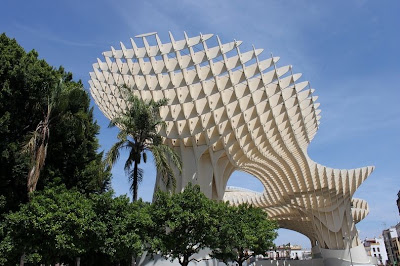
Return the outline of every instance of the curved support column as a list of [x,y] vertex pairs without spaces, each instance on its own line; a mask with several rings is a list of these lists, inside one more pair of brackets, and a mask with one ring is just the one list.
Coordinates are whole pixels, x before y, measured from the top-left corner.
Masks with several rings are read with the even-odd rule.
[[358,235],[352,213],[353,213],[350,198],[345,198],[334,210],[328,211],[320,211],[315,214],[314,225],[316,229],[314,234],[316,241],[312,241],[313,245],[312,251],[314,258],[323,258],[324,265],[327,266],[370,265],[374,265],[371,257],[367,256],[366,252],[358,236]]
[[[320,253],[320,257],[323,257],[324,266],[348,266],[352,265],[367,266],[374,265],[371,257],[367,256],[363,245],[361,244],[351,248],[342,249],[338,250],[332,249],[319,249]],[[318,250],[317,248],[313,248],[313,252]]]
[[[183,163],[182,174],[176,173],[176,192],[182,191],[189,183],[200,186],[202,192],[209,198],[217,200],[221,200],[224,194],[227,181],[235,169],[224,152],[214,152],[206,145],[188,147],[181,145],[180,147],[175,149],[180,156]],[[167,190],[159,175],[157,173],[156,189]]]
[[358,246],[361,242],[360,242],[353,218],[352,219],[351,203],[349,198],[346,198],[331,208],[322,208],[313,211],[313,218],[312,220],[314,228],[314,236],[317,240],[321,248],[332,249],[346,249],[350,244],[350,247]]

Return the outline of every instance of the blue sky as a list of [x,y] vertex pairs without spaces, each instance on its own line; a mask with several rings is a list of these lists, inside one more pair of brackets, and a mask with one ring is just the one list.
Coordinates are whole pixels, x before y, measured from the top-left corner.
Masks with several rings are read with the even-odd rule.
[[[400,54],[399,50],[400,44],[400,1],[371,1],[363,0],[329,1],[270,0],[266,1],[207,0],[201,1],[131,1],[74,1],[35,1],[3,0],[1,4],[0,31],[17,40],[27,51],[33,49],[37,50],[40,56],[54,66],[62,65],[88,87],[89,73],[97,57],[111,46],[118,47],[120,40],[129,47],[129,38],[142,33],[157,31],[164,42],[168,41],[168,30],[178,39],[183,38],[183,30],[193,37],[201,32],[218,34],[224,43],[235,39],[244,41],[241,50],[250,49],[252,44],[257,48],[264,48],[264,58],[272,54],[281,57],[280,65],[292,64],[295,72],[303,73],[302,80],[309,80],[321,105],[322,115],[320,128],[308,150],[310,156],[314,161],[335,168],[353,168],[371,165],[376,166],[376,170],[358,190],[354,196],[367,200],[370,207],[370,215],[357,225],[361,238],[378,236],[384,228],[399,222],[399,216],[395,202],[400,187],[398,167],[400,163]],[[108,121],[95,106],[95,117],[101,127],[99,138],[103,149],[107,151],[115,141],[116,129],[107,129]],[[144,168],[146,177],[139,189],[139,196],[151,201],[156,173],[150,161]],[[230,185],[241,186],[260,191],[259,182],[250,176],[237,171],[229,181]],[[113,187],[117,194],[129,193],[129,187],[120,162],[114,169]],[[285,230],[279,230],[280,235],[276,242],[280,244],[289,242],[309,246],[309,242],[304,236]]]

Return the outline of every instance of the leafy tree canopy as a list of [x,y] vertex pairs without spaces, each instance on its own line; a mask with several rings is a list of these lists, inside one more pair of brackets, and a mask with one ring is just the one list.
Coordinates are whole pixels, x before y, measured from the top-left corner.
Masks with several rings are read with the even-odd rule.
[[150,214],[150,204],[140,200],[130,204],[128,196],[113,197],[112,193],[94,194],[87,196],[75,190],[67,190],[64,185],[34,192],[31,201],[25,204],[17,211],[6,214],[3,222],[0,226],[0,265],[15,265],[21,255],[25,253],[25,262],[52,264],[56,262],[73,265],[76,258],[80,259],[83,265],[111,265],[116,264],[127,265],[140,256],[145,248],[145,243],[149,242],[149,229],[153,227]]
[[276,224],[268,220],[266,214],[260,209],[245,205],[235,207],[223,202],[216,202],[205,197],[198,186],[189,185],[183,192],[176,194],[158,191],[153,204],[145,203],[140,200],[131,204],[127,196],[113,197],[111,192],[87,196],[75,190],[67,190],[65,186],[48,188],[42,191],[34,192],[31,201],[22,205],[18,211],[8,213],[0,225],[0,265],[14,265],[24,253],[26,262],[53,264],[57,262],[73,265],[75,259],[80,258],[83,265],[132,265],[146,249],[152,254],[161,254],[164,258],[172,260],[177,259],[181,265],[187,265],[192,261],[197,260],[195,255],[202,249],[209,248],[213,251],[211,256],[225,262],[236,262],[241,265],[245,260],[257,254],[263,254],[273,246],[272,241],[276,236]]
[[164,258],[173,260],[178,259],[180,264],[185,266],[191,261],[196,260],[193,256],[202,249],[210,246],[213,242],[219,226],[217,203],[209,199],[200,191],[200,187],[189,184],[182,193],[172,194],[165,192],[157,192],[151,211],[153,218],[155,229],[153,230],[154,236],[151,243],[152,247],[154,253],[160,252]]
[[277,236],[277,223],[268,219],[267,215],[268,214],[261,209],[245,204],[237,206],[231,206],[220,204],[220,227],[215,237],[216,244],[215,242],[211,256],[227,263],[228,261],[237,262],[240,266],[249,258],[256,255],[263,254],[274,246],[273,241]]
[[30,202],[21,206],[20,210],[7,214],[2,225],[3,239],[0,243],[0,258],[15,258],[25,253],[27,262],[40,262],[48,264],[56,262],[68,262],[94,249],[100,234],[106,230],[105,225],[98,221],[97,216],[92,207],[92,202],[82,194],[76,191],[66,190],[64,186],[45,190],[41,193],[36,193]]
[[0,175],[0,195],[4,196],[6,200],[2,209],[2,213],[12,210],[16,210],[19,204],[27,201],[27,179],[30,161],[28,155],[20,151],[29,138],[30,132],[34,131],[47,112],[49,98],[61,80],[65,87],[66,94],[62,100],[66,105],[62,116],[57,116],[52,123],[47,153],[47,158],[37,186],[39,190],[50,184],[56,185],[65,184],[67,188],[76,188],[83,193],[100,192],[108,189],[110,178],[110,172],[105,169],[102,160],[102,154],[96,151],[99,147],[97,137],[99,127],[93,120],[93,111],[90,107],[90,99],[81,82],[73,81],[72,74],[60,67],[56,69],[37,57],[38,53],[34,50],[27,53],[14,39],[10,39],[3,32],[0,36]]
[[111,262],[124,263],[125,265],[131,262],[141,255],[145,247],[145,243],[149,241],[149,230],[152,226],[152,222],[150,214],[150,204],[140,200],[130,203],[128,196],[120,196],[112,199],[110,192],[105,194],[91,196],[94,201],[93,207],[98,216],[98,219],[104,224],[107,229],[102,235],[99,251],[107,256]]

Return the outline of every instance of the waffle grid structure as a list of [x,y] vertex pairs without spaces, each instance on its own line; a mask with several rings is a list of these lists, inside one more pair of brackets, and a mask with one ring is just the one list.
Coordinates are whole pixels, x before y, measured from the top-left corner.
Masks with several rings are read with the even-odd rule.
[[[281,227],[297,231],[309,237],[313,245],[326,249],[343,249],[360,245],[355,225],[368,214],[368,205],[364,200],[351,198],[355,191],[373,171],[373,167],[344,170],[328,168],[312,161],[307,154],[307,147],[317,132],[321,111],[308,81],[298,82],[302,74],[293,73],[291,66],[277,67],[278,57],[261,58],[262,49],[252,49],[243,53],[240,49],[241,41],[222,43],[219,37],[208,34],[190,37],[185,32],[182,40],[176,40],[170,32],[170,42],[162,43],[156,32],[135,36],[144,42],[141,47],[131,38],[131,49],[120,43],[121,48],[103,52],[104,61],[98,59],[90,75],[90,89],[93,97],[102,112],[110,119],[120,114],[127,107],[121,86],[126,86],[143,100],[169,98],[169,105],[159,111],[167,126],[159,131],[168,145],[175,147],[183,159],[183,172],[178,182],[178,188],[182,190],[188,182],[198,183],[209,198],[228,200],[234,205],[246,202],[265,209],[271,219],[276,219]],[[264,186],[264,193],[225,189],[228,179],[235,170],[241,170],[258,178]],[[148,44],[150,39],[155,41],[155,45]]]

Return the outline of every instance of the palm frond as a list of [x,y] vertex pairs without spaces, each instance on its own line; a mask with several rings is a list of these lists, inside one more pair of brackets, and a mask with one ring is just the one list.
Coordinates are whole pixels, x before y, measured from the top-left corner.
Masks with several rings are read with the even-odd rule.
[[[43,112],[43,119],[37,125],[36,129],[28,134],[29,139],[22,148],[22,152],[29,153],[31,161],[31,167],[28,173],[27,184],[28,192],[32,192],[36,190],[36,186],[42,170],[45,164],[50,135],[50,128],[53,120],[62,115],[65,115],[65,111],[69,103],[69,93],[78,91],[74,88],[68,89],[61,78],[59,82],[55,87],[51,88],[47,101],[47,112]],[[82,127],[83,131],[84,127]]]
[[117,138],[121,141],[128,141],[128,136],[129,136],[128,132],[124,130],[120,130],[118,134],[117,133]]
[[32,161],[34,165],[32,165],[31,169],[29,172],[27,181],[28,191],[28,192],[32,192],[37,189],[36,188],[37,183],[40,175],[40,173],[43,168],[45,164],[47,153],[48,142],[46,141],[41,141],[40,145],[35,148],[35,153],[32,157]]
[[157,172],[168,189],[169,188],[173,187],[173,191],[175,191],[176,185],[176,180],[174,172],[172,168],[169,163],[169,161],[167,157],[167,155],[163,150],[163,145],[157,145],[159,146],[155,146],[151,147],[151,151],[152,151]]
[[118,159],[120,155],[120,149],[125,145],[125,141],[121,140],[120,140],[112,146],[110,150],[107,152],[105,161],[108,167],[112,167],[116,162]]
[[51,89],[51,93],[48,99],[47,116],[49,120],[53,120],[59,117],[64,114],[70,103],[76,101],[73,96],[81,92],[81,88],[77,87],[68,88],[62,79],[60,79],[56,86]]
[[182,174],[182,161],[179,155],[172,149],[169,146],[163,145],[167,147],[167,150],[166,148],[169,157],[172,161],[172,162],[177,168],[180,174]]
[[181,172],[182,174],[182,161],[180,157],[176,152],[174,149],[169,146],[164,144],[159,144],[161,145],[153,146],[155,147],[165,154],[166,158],[168,158],[168,160],[172,161],[173,165],[176,167],[180,174]]
[[169,100],[168,98],[165,98],[161,99],[156,102],[156,105],[159,109],[159,107],[166,106],[168,104]]
[[33,155],[37,145],[38,139],[40,135],[39,132],[35,131],[30,131],[32,132],[29,132],[27,136],[28,136],[28,141],[22,147],[22,152],[25,153],[32,155]]

